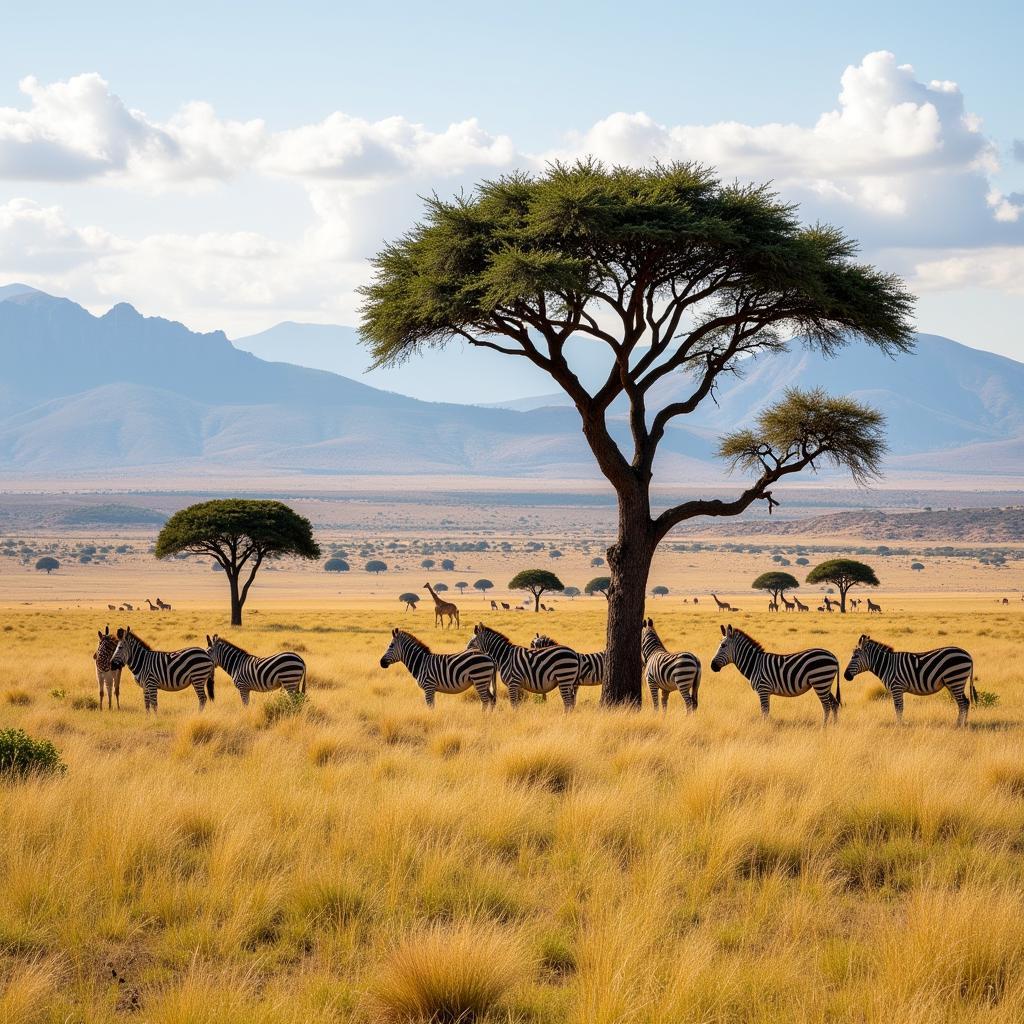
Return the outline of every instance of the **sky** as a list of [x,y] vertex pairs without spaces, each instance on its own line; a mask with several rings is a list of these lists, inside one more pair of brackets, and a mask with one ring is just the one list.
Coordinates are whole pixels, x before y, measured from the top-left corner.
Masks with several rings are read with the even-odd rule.
[[180,2],[148,11],[146,4],[53,1],[5,18],[0,36],[0,283],[19,281],[71,297],[97,313],[122,300],[144,311],[238,338],[285,320],[352,324],[372,253],[415,221],[423,193],[450,194],[513,168],[539,169],[552,159],[592,154],[612,163],[691,159],[715,165],[726,179],[769,180],[807,219],[836,222],[860,241],[864,259],[902,275],[918,297],[918,328],[1024,359],[1024,64],[1019,57],[1024,15],[1016,4],[711,4],[648,3],[389,4]]

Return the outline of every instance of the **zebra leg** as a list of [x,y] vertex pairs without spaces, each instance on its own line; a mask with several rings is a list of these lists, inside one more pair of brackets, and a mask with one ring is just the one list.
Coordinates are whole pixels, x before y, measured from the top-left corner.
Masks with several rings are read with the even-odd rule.
[[766,720],[769,718],[770,708],[770,691],[767,689],[760,689],[758,692],[760,707],[762,719]]
[[947,688],[955,699],[958,709],[958,714],[956,726],[958,728],[965,727],[967,723],[967,717],[969,709],[969,701],[964,692],[963,683],[957,684],[946,684]]
[[823,709],[823,726],[828,727],[830,716],[832,713],[832,703],[833,699],[831,694],[831,690],[827,691],[816,691]]
[[903,721],[904,697],[904,693],[901,687],[895,686],[892,689],[892,695],[897,724],[900,725]]
[[489,681],[485,680],[474,681],[474,686],[481,701],[482,710],[487,710],[491,705],[491,697]]
[[509,693],[510,703],[513,708],[518,707],[522,699],[522,692],[520,684],[517,682],[510,682],[507,684]]
[[204,710],[207,699],[202,680],[192,683],[199,700],[199,707],[200,711]]
[[431,683],[426,683],[423,688],[427,707],[432,709],[435,705],[435,686]]
[[652,707],[656,714],[658,710],[659,704],[659,688],[653,680],[649,679],[648,680],[649,687],[652,700]]
[[104,678],[97,669],[97,677],[99,692],[99,709],[102,710],[104,697]]
[[155,716],[157,712],[157,689],[154,683],[148,686],[146,693],[148,702],[147,707],[147,712],[151,708]]
[[562,698],[565,712],[569,712],[574,710],[575,704],[576,687],[573,682],[568,684],[559,684],[560,694]]
[[238,689],[243,706],[247,707],[249,705],[250,697],[250,690],[245,687],[239,687]]
[[114,676],[114,690],[117,702],[117,707],[120,711],[120,699],[119,695],[120,683],[120,671],[117,671]]
[[680,683],[678,688],[681,697],[684,703],[687,715],[692,714],[696,708],[696,704],[691,694],[690,688]]

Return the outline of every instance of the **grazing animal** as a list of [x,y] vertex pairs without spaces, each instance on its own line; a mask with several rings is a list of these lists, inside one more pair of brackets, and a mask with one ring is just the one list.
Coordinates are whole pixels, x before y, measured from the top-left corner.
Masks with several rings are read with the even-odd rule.
[[157,609],[164,610],[172,610],[172,606],[168,603],[164,602],[157,596],[156,601]]
[[809,606],[802,603],[799,598],[794,596],[794,603],[796,607],[799,612],[809,612]]
[[830,613],[834,612],[834,607],[840,607],[840,603],[832,600],[827,596],[823,596],[823,603],[826,611]]
[[501,602],[501,608],[506,611],[510,610],[511,607],[509,603],[503,602]]
[[117,606],[113,604],[108,604],[108,610],[113,611],[114,611],[118,610]]
[[496,601],[492,599],[490,602],[491,608],[491,610],[496,611],[498,610],[498,605]]
[[161,609],[156,605],[155,605],[146,597],[146,602],[148,606],[148,610],[153,611],[158,611]]
[[824,613],[826,610],[824,606],[823,605],[819,605],[816,609],[818,613]]
[[768,612],[778,612],[779,608],[778,603],[774,601],[770,601],[768,604]]
[[869,598],[867,598],[867,606],[869,614],[874,613],[882,614],[882,609],[880,605],[875,603]]
[[724,602],[718,599],[716,595],[712,593],[712,597],[716,604],[718,610],[723,611],[731,611],[732,609],[728,602]]
[[[904,693],[919,695],[930,695],[947,688],[958,706],[957,727],[966,725],[970,701],[977,702],[977,693],[974,683],[974,669],[972,656],[962,648],[949,646],[920,653],[897,651],[891,646],[861,635],[843,677],[849,682],[861,672],[873,672],[892,695],[897,722],[902,722]],[[964,691],[969,684],[970,700]]]
[[[580,665],[580,672],[577,686],[585,686],[602,685],[604,681],[605,653],[601,651],[590,653],[579,653]],[[537,633],[531,643],[531,648],[536,649],[558,646],[557,641],[546,635]]]
[[785,612],[793,612],[796,608],[796,604],[786,599],[782,594],[781,599]]
[[105,689],[106,691],[108,710],[113,710],[112,695],[117,698],[118,709],[120,708],[119,695],[119,688],[121,669],[112,667],[112,659],[117,646],[117,636],[110,634],[108,624],[102,633],[98,631],[98,645],[93,657],[99,690],[99,707],[102,711]]
[[855,598],[850,598],[849,603],[854,610],[859,610],[860,600]]
[[1003,597],[1002,600],[1002,605],[1007,605],[1009,604],[1009,600],[1007,597]]
[[157,690],[178,692],[192,686],[197,694],[200,710],[204,708],[208,697],[213,701],[215,665],[210,655],[204,648],[192,647],[172,652],[154,651],[144,640],[132,633],[131,626],[117,631],[118,643],[113,655],[111,665],[116,669],[127,666],[143,690],[146,711],[157,711]]
[[560,645],[535,649],[523,647],[512,643],[507,636],[480,623],[475,626],[473,635],[468,642],[468,649],[482,651],[494,661],[509,692],[510,700],[514,707],[519,705],[523,692],[543,695],[558,687],[566,712],[575,706],[576,691],[581,671],[581,656],[570,648]]
[[223,669],[231,678],[239,693],[244,706],[248,706],[251,691],[266,692],[282,688],[293,697],[306,691],[306,668],[304,660],[295,652],[282,652],[263,657],[254,655],[215,634],[206,636],[208,652],[216,667]]
[[670,693],[678,691],[684,702],[687,715],[698,709],[698,693],[701,676],[701,662],[697,656],[688,652],[669,653],[654,628],[652,619],[648,618],[643,625],[641,636],[641,652],[644,676],[650,691],[654,710],[658,709],[658,694],[661,693],[661,708],[666,711]]
[[433,599],[435,607],[435,628],[439,625],[444,626],[444,621],[447,616],[447,627],[450,628],[454,621],[456,628],[460,628],[459,609],[454,603],[442,599],[427,582],[424,586]]
[[[719,672],[726,664],[733,663],[748,680],[759,697],[762,717],[769,717],[770,696],[798,696],[813,688],[823,707],[825,726],[831,716],[838,722],[838,710],[841,705],[838,661],[832,653],[819,647],[788,654],[766,652],[761,644],[741,630],[730,626],[720,626],[723,637],[719,649],[711,663],[712,671]],[[835,696],[830,691],[834,680],[836,684]]]
[[134,606],[126,601],[123,606],[124,610],[130,611],[134,611]]
[[694,605],[698,605],[699,603],[699,599],[696,597],[694,597],[693,602]]
[[386,669],[395,662],[403,662],[424,692],[427,707],[435,707],[435,693],[463,693],[471,687],[476,689],[484,709],[496,707],[496,664],[487,654],[477,650],[468,650],[447,654],[436,654],[425,644],[409,632],[393,628],[391,641],[380,661],[381,667]]

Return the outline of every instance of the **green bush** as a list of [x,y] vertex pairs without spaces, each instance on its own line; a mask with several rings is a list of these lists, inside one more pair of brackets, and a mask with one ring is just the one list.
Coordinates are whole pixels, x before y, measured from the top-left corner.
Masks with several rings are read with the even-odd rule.
[[262,717],[264,725],[269,726],[287,717],[299,714],[304,709],[306,702],[306,695],[302,693],[290,694],[286,691],[282,691],[273,698],[264,703],[262,709]]
[[30,774],[63,774],[66,770],[66,766],[61,760],[58,751],[50,741],[32,739],[21,729],[0,730],[0,777],[7,776],[25,777]]

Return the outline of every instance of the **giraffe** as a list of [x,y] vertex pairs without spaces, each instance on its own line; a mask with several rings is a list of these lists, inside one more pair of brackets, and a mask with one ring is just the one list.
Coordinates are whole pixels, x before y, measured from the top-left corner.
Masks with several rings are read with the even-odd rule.
[[733,610],[731,606],[728,602],[724,602],[717,598],[716,594],[712,593],[712,597],[720,611],[731,611]]
[[441,599],[429,583],[424,584],[424,588],[429,592],[434,601],[435,607],[435,628],[439,625],[443,626],[445,617],[448,619],[448,626],[449,628],[454,620],[456,628],[460,628],[459,611],[457,606],[454,603]]

